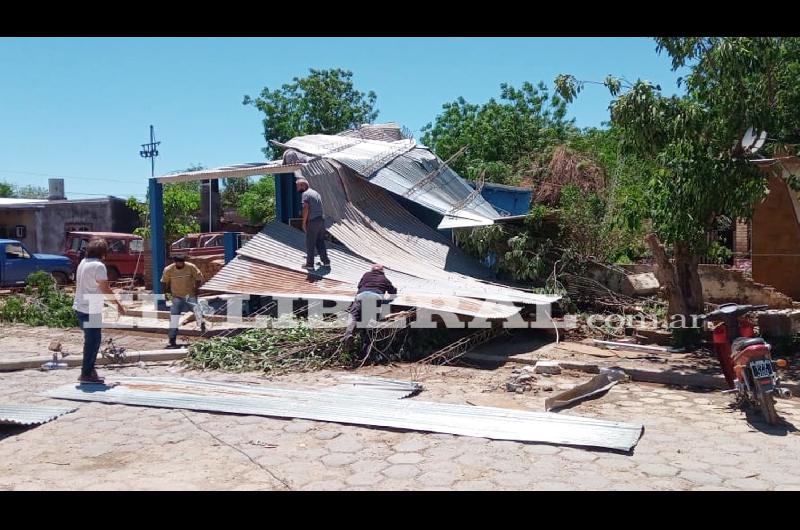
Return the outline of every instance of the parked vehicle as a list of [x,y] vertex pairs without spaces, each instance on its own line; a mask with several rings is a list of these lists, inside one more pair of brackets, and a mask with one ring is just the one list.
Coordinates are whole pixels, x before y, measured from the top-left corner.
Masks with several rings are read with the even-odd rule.
[[723,304],[716,310],[704,316],[705,321],[716,325],[713,330],[713,343],[726,380],[730,388],[736,391],[739,403],[744,406],[753,406],[758,407],[768,424],[776,424],[779,420],[775,407],[774,396],[788,397],[789,390],[781,387],[774,367],[786,367],[786,360],[773,361],[771,357],[771,347],[763,338],[755,337],[753,324],[746,318],[748,313],[767,308],[768,306],[729,304]]
[[46,254],[34,254],[28,251],[20,241],[9,239],[0,239],[0,286],[7,287],[24,286],[29,275],[38,271],[43,271],[51,274],[58,284],[64,285],[74,278],[70,260],[65,256]]
[[[190,257],[195,256],[203,256],[224,253],[224,232],[214,232],[210,233],[200,233],[188,234],[171,245],[171,252],[181,251]],[[239,238],[239,247],[252,238],[252,235],[241,232],[235,232]]]
[[68,232],[65,241],[65,254],[71,261],[74,271],[85,254],[85,249],[89,241],[95,238],[100,238],[105,240],[108,246],[108,252],[104,261],[107,271],[109,281],[115,281],[121,278],[132,278],[140,279],[144,277],[143,271],[145,266],[143,252],[145,243],[141,237],[133,234],[108,232]]

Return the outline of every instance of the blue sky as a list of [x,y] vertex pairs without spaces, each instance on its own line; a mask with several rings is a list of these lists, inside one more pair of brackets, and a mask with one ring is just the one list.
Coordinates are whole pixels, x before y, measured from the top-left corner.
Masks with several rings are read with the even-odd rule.
[[[395,121],[410,128],[416,134],[440,112],[442,104],[461,96],[476,104],[498,96],[500,83],[545,82],[549,87],[558,73],[571,73],[580,79],[602,80],[608,73],[658,82],[667,93],[677,90],[668,57],[656,54],[653,40],[638,38],[439,38],[0,38],[0,64],[4,70],[0,87],[0,181],[46,186],[48,177],[63,177],[68,198],[88,198],[96,195],[143,196],[151,166],[138,155],[140,145],[148,140],[150,123],[155,126],[157,139],[162,141],[156,167],[157,175],[199,163],[212,167],[263,159],[261,117],[254,107],[241,105],[244,94],[257,95],[265,85],[274,89],[313,68],[339,67],[353,71],[357,89],[377,92],[378,122]],[[604,87],[588,86],[569,110],[579,126],[598,126],[608,118],[609,95]]]

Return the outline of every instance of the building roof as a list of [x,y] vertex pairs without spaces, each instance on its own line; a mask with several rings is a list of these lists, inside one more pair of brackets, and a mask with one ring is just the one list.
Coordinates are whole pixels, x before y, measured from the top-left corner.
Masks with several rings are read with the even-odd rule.
[[48,201],[44,199],[11,198],[0,198],[0,206],[4,206],[31,205],[39,204]]
[[107,203],[110,201],[125,201],[122,198],[111,196],[100,198],[78,199],[61,199],[57,200],[35,199],[0,198],[0,208],[13,209],[40,209],[52,205],[77,204]]
[[84,235],[111,238],[139,239],[143,239],[139,236],[134,234],[126,233],[109,232],[89,231],[71,231],[67,233],[70,234],[82,236]]

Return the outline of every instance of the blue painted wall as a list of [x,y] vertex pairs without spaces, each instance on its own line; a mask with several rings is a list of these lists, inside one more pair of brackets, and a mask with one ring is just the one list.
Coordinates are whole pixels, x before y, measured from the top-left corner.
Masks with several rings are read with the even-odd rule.
[[[507,213],[510,215],[523,215],[529,213],[533,190],[529,188],[517,187],[490,183],[486,183],[481,191],[481,194],[485,200],[502,213]],[[470,181],[470,185],[474,188],[474,184]]]

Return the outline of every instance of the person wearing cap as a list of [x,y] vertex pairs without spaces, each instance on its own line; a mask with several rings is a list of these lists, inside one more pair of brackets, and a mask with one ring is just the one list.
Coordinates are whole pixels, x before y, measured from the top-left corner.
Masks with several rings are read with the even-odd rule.
[[188,311],[193,311],[202,332],[205,332],[205,325],[197,298],[197,291],[204,280],[203,276],[199,269],[192,263],[186,263],[186,256],[182,254],[176,254],[172,256],[174,263],[165,268],[161,280],[163,287],[163,292],[172,294],[172,302],[170,312],[170,325],[168,333],[169,341],[167,348],[178,348],[176,341],[179,322],[182,314]]
[[[385,275],[383,264],[374,264],[368,272],[363,275],[358,285],[358,290],[354,302],[348,307],[349,321],[345,334],[342,339],[345,344],[349,345],[358,322],[362,319],[364,304],[367,303],[368,315],[372,318],[376,316],[386,294],[397,295],[397,289]],[[363,346],[362,357],[367,356],[371,347],[369,341],[365,340]]]
[[323,266],[330,266],[330,262],[328,257],[324,238],[326,233],[322,199],[318,192],[310,188],[308,181],[299,177],[296,181],[296,190],[301,193],[301,201],[303,206],[302,215],[302,227],[306,237],[306,261],[303,268],[314,269],[315,250],[319,255]]

